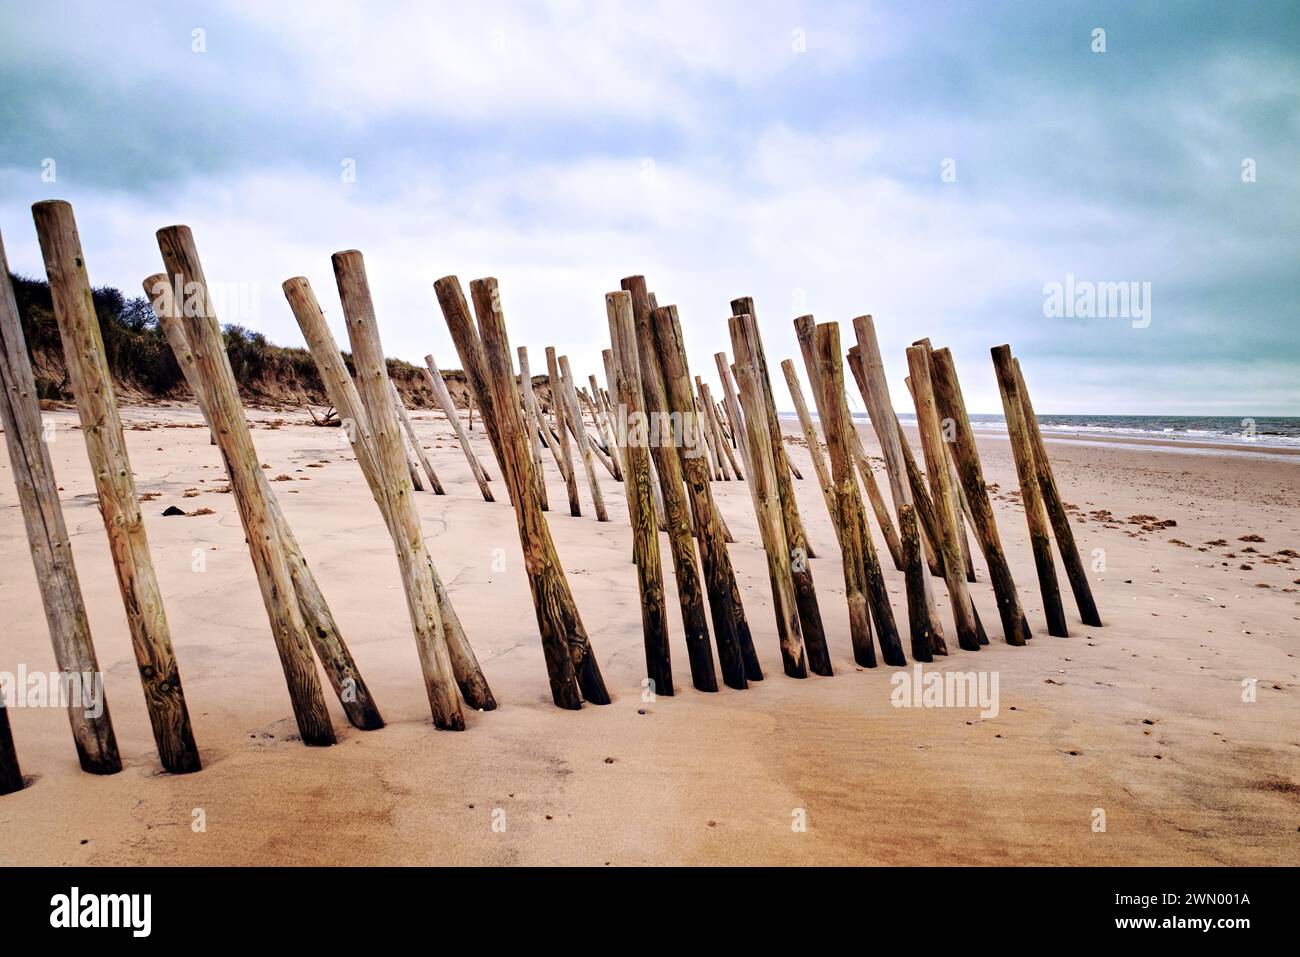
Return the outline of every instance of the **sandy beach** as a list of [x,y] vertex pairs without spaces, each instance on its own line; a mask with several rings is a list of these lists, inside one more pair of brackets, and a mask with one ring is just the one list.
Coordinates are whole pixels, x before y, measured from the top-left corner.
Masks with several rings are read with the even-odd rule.
[[[62,711],[19,707],[9,713],[28,788],[0,799],[0,864],[590,864],[1297,864],[1300,847],[1300,459],[1155,445],[1047,439],[1085,562],[1105,561],[1091,576],[1104,628],[1084,628],[1067,593],[1070,638],[1047,636],[1007,440],[985,433],[978,440],[1002,535],[1035,637],[1024,649],[1004,644],[982,557],[972,592],[992,643],[977,653],[954,652],[927,669],[998,672],[1000,713],[984,719],[977,709],[893,707],[890,669],[854,666],[835,539],[801,439],[790,428],[800,507],[818,557],[812,564],[836,675],[799,681],[782,676],[765,564],[747,487],[718,482],[713,489],[737,542],[730,549],[766,679],[743,692],[697,693],[690,686],[672,575],[666,573],[677,694],[643,701],[644,654],[623,487],[601,474],[612,521],[579,518],[568,516],[560,476],[548,459],[550,528],[615,703],[568,713],[552,706],[513,513],[481,427],[473,439],[499,500],[484,503],[442,414],[412,413],[448,494],[416,494],[431,549],[501,707],[468,715],[465,734],[432,729],[392,544],[341,430],[314,427],[303,413],[251,410],[254,440],[281,503],[388,724],[374,733],[351,728],[331,695],[338,745],[309,749],[298,740],[282,675],[219,455],[193,406],[124,407],[130,451],[204,770],[182,777],[160,772],[75,412],[46,412],[57,428],[51,449],[125,769],[111,778],[81,774]],[[8,460],[0,456],[0,670],[55,668]],[[906,627],[905,591],[876,532],[897,619]],[[162,517],[168,505],[204,514]],[[933,581],[949,629],[944,585]]]

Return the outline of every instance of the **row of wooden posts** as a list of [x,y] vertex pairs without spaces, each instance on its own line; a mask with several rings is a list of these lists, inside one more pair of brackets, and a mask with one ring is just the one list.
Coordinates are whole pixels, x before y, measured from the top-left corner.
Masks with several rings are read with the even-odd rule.
[[[515,514],[554,704],[570,709],[611,700],[550,533],[543,459],[550,453],[563,479],[571,515],[581,516],[577,460],[598,522],[610,521],[597,469],[624,483],[642,618],[647,678],[657,695],[675,692],[660,535],[668,541],[692,683],[697,690],[740,689],[764,678],[727,545],[734,540],[714,500],[713,482],[747,482],[766,558],[783,671],[795,679],[834,671],[809,559],[814,558],[791,480],[803,478],[787,456],[753,299],[733,299],[729,327],[734,361],[715,353],[721,396],[690,371],[677,307],[659,305],[642,276],[631,276],[605,298],[610,347],[602,351],[606,388],[593,375],[579,388],[568,358],[546,348],[550,407],[538,398],[526,346],[512,354],[496,279],[471,281],[468,302],[458,279],[449,275],[433,285]],[[886,500],[850,415],[839,325],[801,316],[793,321],[816,414],[815,423],[793,361],[780,363],[840,549],[854,661],[864,667],[907,663],[867,515],[875,516],[893,567],[904,575],[911,656],[924,663],[948,653],[947,630],[936,611],[931,577],[945,581],[958,647],[974,652],[989,641],[967,587],[976,580],[969,529],[985,559],[1007,643],[1023,646],[1030,633],[1002,546],[951,354],[922,340],[906,350],[924,467],[922,471],[893,410],[871,316],[855,318],[847,362],[880,443],[893,509]],[[336,740],[315,664],[318,659],[351,724],[364,731],[382,728],[384,721],[259,464],[193,236],[185,225],[157,231],[164,272],[147,277],[143,287],[227,469],[302,740],[324,746]],[[424,487],[445,494],[387,371],[362,255],[348,250],[332,258],[356,375],[350,374],[307,279],[289,278],[282,287],[394,544],[434,725],[456,731],[465,727],[462,706],[491,711],[497,704],[431,556],[411,494]],[[175,774],[201,768],[166,615],[153,567],[80,241],[69,204],[50,200],[32,207],[61,339],[161,764]],[[0,411],[58,667],[66,674],[99,672],[40,417],[32,372],[0,241]],[[1017,360],[1002,345],[992,350],[1050,635],[1067,634],[1051,542],[1054,535],[1084,624],[1101,625]],[[90,773],[114,773],[122,767],[109,712],[68,709],[80,765]],[[491,474],[477,458],[432,354],[427,379],[460,444],[483,499],[494,502]],[[23,786],[6,714],[0,706],[0,794]]]

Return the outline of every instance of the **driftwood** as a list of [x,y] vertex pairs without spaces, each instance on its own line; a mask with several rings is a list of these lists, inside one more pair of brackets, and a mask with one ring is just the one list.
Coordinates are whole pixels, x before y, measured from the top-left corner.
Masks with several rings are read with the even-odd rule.
[[1038,423],[1023,377],[1018,359],[1013,359],[1016,379],[1040,488],[1073,593],[1083,622],[1088,625],[1098,627],[1102,624],[1074,538],[1070,521],[1059,492]]
[[161,592],[155,575],[144,524],[84,258],[71,206],[64,201],[44,201],[33,205],[33,214],[47,275],[66,366],[75,399],[129,629],[155,742],[163,767],[174,774],[200,770],[201,762],[192,731]]
[[411,499],[412,489],[404,474],[397,396],[388,375],[362,255],[357,250],[334,253],[332,262],[355,363],[357,386],[373,439],[379,489],[391,521],[392,535],[434,726],[448,730],[463,730],[465,725],[457,693],[436,590],[430,570],[431,562],[423,537],[418,511]]
[[489,485],[490,477],[473,451],[468,435],[453,402],[444,380],[431,353],[425,356],[425,373],[437,402],[447,418],[466,458],[474,479],[485,501],[493,502],[494,498]]
[[[633,540],[633,559],[637,567],[647,676],[652,693],[673,695],[673,686],[663,574],[653,502],[653,488],[647,431],[641,428],[636,435],[628,434],[625,449],[625,486],[630,514]],[[613,347],[607,365],[611,383],[628,418],[644,422],[645,405],[635,338],[635,325],[630,294],[624,290],[606,294],[606,306]],[[709,653],[707,631],[701,638],[705,655]]]
[[[43,428],[35,384],[3,245],[0,239],[0,417],[57,666],[63,674],[100,674],[85,607]],[[68,717],[81,768],[92,774],[113,774],[122,767],[107,702],[98,716],[92,716],[82,702],[69,702]],[[12,755],[12,739],[0,744],[0,794],[23,786],[16,757]],[[0,736],[7,735],[7,718],[0,713]]]
[[516,512],[527,573],[539,625],[554,702],[559,707],[578,709],[583,698],[594,704],[608,704],[610,699],[538,501],[530,451],[521,416],[517,414],[516,380],[496,279],[488,278],[471,282],[471,292],[481,332],[481,354],[485,357],[492,404],[481,407],[486,427],[499,431],[504,461],[502,469]]
[[806,647],[810,666],[815,673],[824,674],[829,672],[830,665],[810,560],[816,557],[811,544],[807,539],[788,471],[798,475],[785,450],[784,439],[777,413],[762,342],[751,297],[742,297],[731,302],[733,316],[748,315],[749,319],[736,327],[750,341],[750,351],[735,349],[735,338],[733,333],[733,351],[739,363],[742,355],[753,354],[757,386],[761,402],[759,409],[766,414],[759,424],[765,424],[769,431],[775,466],[775,477],[786,541],[789,547],[803,640]]
[[[673,437],[668,428],[668,405],[663,378],[654,343],[650,301],[644,277],[634,276],[622,280],[621,289],[629,293],[634,316],[636,355],[642,386],[652,464],[657,476],[665,513],[666,531],[668,535],[694,687],[705,692],[716,691],[718,686],[709,639],[708,619],[691,531],[691,520],[684,491],[681,460],[672,447]],[[619,358],[626,368],[631,368],[630,353]],[[746,683],[737,682],[738,687],[747,687]]]
[[1032,440],[1029,433],[1009,345],[992,347],[991,353],[1001,395],[1010,443],[1014,459],[1040,587],[1049,634],[1058,637],[1069,637],[1053,560],[1050,528],[1036,470]]
[[992,506],[987,492],[977,448],[951,354],[948,349],[938,349],[931,353],[932,382],[940,414],[955,423],[953,457],[970,511],[971,524],[985,560],[997,602],[1005,638],[1011,645],[1023,645],[1030,634],[1006,556],[1001,543]]
[[851,435],[854,431],[845,397],[845,385],[838,323],[823,323],[816,328],[815,339],[818,384],[822,391],[823,427],[826,433],[833,480],[831,495],[835,506],[833,518],[838,528],[855,661],[865,667],[874,667],[876,662],[869,629],[868,606],[871,613],[883,660],[889,665],[904,666],[906,659],[899,638],[883,575],[871,537],[854,470]]

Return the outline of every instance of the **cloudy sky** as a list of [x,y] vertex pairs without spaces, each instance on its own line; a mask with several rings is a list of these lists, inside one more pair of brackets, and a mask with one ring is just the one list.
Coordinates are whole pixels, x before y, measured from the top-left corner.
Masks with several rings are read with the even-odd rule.
[[[569,352],[580,375],[597,370],[607,331],[602,296],[628,274],[644,272],[661,301],[679,304],[694,371],[713,379],[712,353],[726,348],[729,299],[754,295],[770,362],[798,354],[789,320],[808,311],[824,322],[874,314],[897,407],[906,409],[904,346],[922,335],[953,348],[971,411],[1001,411],[987,347],[1009,341],[1022,359],[1039,412],[1300,414],[1300,3],[1148,3],[596,3],[24,4],[3,0],[0,72],[0,227],[14,271],[41,274],[29,204],[53,196],[73,201],[93,282],[132,290],[160,266],[154,230],[179,221],[193,226],[208,276],[234,289],[224,321],[244,321],[282,344],[303,344],[279,287],[285,277],[307,275],[343,340],[329,254],[350,247],[365,252],[387,353],[415,361],[432,350],[447,368],[458,364],[431,287],[441,275],[498,276],[513,344]],[[1044,315],[1044,285],[1074,281],[1150,284],[1149,319]]]

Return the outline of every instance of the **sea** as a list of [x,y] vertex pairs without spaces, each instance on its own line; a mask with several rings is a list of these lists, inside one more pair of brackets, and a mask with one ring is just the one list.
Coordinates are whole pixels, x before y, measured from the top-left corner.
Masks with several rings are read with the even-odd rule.
[[[1089,414],[1055,415],[1039,414],[1037,418],[1042,432],[1065,436],[1152,439],[1270,448],[1300,448],[1300,417],[1260,416],[1118,415],[1095,415]],[[1006,431],[1005,418],[999,414],[971,414],[970,419],[973,428],[991,431]],[[915,423],[915,414],[898,413],[903,424]],[[854,411],[854,421],[869,421],[866,413]]]

